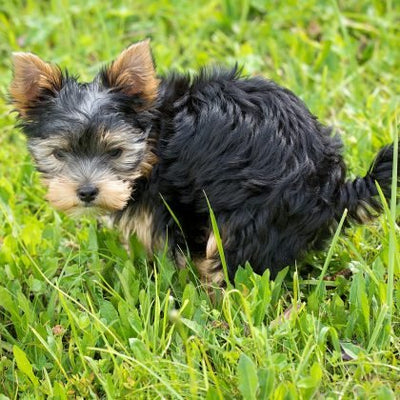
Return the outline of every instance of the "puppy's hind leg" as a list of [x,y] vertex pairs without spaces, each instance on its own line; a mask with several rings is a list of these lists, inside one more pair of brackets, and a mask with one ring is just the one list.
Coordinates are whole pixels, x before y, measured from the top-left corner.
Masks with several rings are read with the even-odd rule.
[[199,273],[202,283],[208,288],[212,290],[212,288],[218,288],[224,286],[225,280],[215,237],[213,233],[210,233],[207,241],[205,253],[205,257],[199,257],[193,260],[196,267]]

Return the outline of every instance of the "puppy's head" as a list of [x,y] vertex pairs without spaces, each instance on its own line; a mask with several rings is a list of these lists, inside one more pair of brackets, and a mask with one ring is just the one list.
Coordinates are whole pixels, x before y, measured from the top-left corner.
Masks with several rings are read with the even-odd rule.
[[14,78],[10,88],[10,94],[15,108],[19,115],[20,125],[27,136],[29,149],[48,189],[48,200],[57,208],[69,213],[91,210],[102,211],[116,211],[124,208],[131,195],[134,181],[148,172],[151,162],[154,158],[150,152],[148,141],[148,135],[151,128],[151,109],[157,97],[158,83],[150,51],[149,41],[144,41],[135,44],[124,50],[110,66],[102,70],[91,83],[81,83],[64,73],[57,67],[47,63],[31,53],[14,53]]

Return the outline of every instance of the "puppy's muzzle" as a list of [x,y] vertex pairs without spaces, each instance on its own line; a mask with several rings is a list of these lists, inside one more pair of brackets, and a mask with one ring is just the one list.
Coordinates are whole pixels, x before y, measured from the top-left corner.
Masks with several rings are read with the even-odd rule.
[[86,203],[90,203],[95,200],[99,192],[99,189],[95,186],[91,184],[85,184],[87,185],[80,186],[77,191],[77,194],[80,200]]

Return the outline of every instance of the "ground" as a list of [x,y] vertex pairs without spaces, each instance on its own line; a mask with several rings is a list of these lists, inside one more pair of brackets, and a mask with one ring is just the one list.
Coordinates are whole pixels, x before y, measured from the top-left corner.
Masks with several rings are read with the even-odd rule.
[[32,51],[89,81],[100,66],[110,61],[128,44],[150,36],[159,73],[163,74],[172,69],[192,72],[204,64],[241,65],[248,76],[260,74],[290,88],[306,102],[315,115],[341,133],[345,146],[345,158],[352,176],[364,174],[378,148],[396,138],[400,111],[400,5],[398,1],[330,1],[310,0],[298,1],[225,0],[195,1],[184,0],[88,1],[66,0],[40,1],[4,0],[0,6],[0,393],[0,399],[130,398],[135,399],[309,399],[394,398],[400,394],[400,288],[399,231],[394,222],[399,210],[394,206],[368,227],[354,227],[336,236],[326,251],[310,255],[308,271],[284,270],[273,283],[267,274],[255,276],[248,267],[239,271],[234,282],[219,300],[212,303],[191,268],[178,271],[163,253],[153,263],[147,260],[139,243],[132,238],[132,255],[128,255],[116,232],[90,220],[73,220],[54,211],[44,200],[44,192],[25,147],[25,138],[14,125],[15,117],[7,103],[12,51]]

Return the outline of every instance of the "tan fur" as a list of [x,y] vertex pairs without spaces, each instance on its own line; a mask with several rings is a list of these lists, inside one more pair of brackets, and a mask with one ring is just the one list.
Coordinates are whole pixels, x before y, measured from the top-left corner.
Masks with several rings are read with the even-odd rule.
[[198,270],[202,281],[205,285],[213,287],[221,287],[224,281],[224,276],[222,268],[221,270],[220,259],[206,259],[208,258],[200,260],[194,260],[195,265]]
[[43,180],[44,184],[48,187],[48,192],[46,196],[47,200],[57,209],[67,212],[71,211],[79,205],[79,201],[76,195],[77,186],[74,182],[59,178],[55,178],[50,180]]
[[121,146],[125,148],[127,145],[131,144],[133,134],[142,135],[142,130],[133,128],[122,130],[124,129],[114,131],[106,130],[101,125],[98,129],[101,141],[105,148]]
[[224,276],[222,268],[219,257],[216,240],[214,235],[215,234],[211,233],[207,242],[206,249],[206,257],[202,259],[195,259],[194,262],[197,269],[200,275],[202,282],[207,285],[214,287],[219,287],[223,284],[224,280]]
[[119,223],[119,226],[122,232],[125,239],[129,240],[130,234],[135,233],[139,240],[145,247],[148,254],[151,255],[156,247],[160,244],[158,240],[153,240],[152,232],[153,222],[153,217],[152,213],[148,210],[143,208],[135,210],[134,214],[124,213]]
[[107,70],[107,77],[111,86],[118,88],[129,95],[139,94],[145,101],[147,107],[156,99],[159,84],[159,80],[157,79],[150,49],[150,44],[149,39],[132,45],[123,51]]
[[215,237],[214,233],[211,233],[209,236],[206,247],[206,258],[211,258],[215,257],[218,253],[217,243]]
[[374,218],[372,217],[371,216],[372,209],[368,204],[368,203],[364,201],[360,201],[360,203],[357,208],[356,211],[357,216],[363,224],[366,224],[370,222]]
[[[48,187],[48,192],[46,196],[47,200],[57,209],[72,214],[85,210],[90,213],[90,207],[85,207],[78,197],[77,192],[78,185],[76,182],[57,177],[52,179],[43,179],[43,183]],[[117,211],[124,208],[131,195],[131,188],[129,182],[107,180],[95,182],[99,190],[99,194],[93,203],[93,207],[98,211]]]
[[139,169],[141,176],[148,178],[150,175],[154,166],[158,162],[158,158],[156,155],[152,150],[152,146],[149,142],[146,147],[145,154],[145,155],[142,161],[139,166]]
[[95,201],[95,205],[105,210],[111,211],[115,211],[123,209],[127,203],[130,197],[131,193],[131,186],[129,182],[117,181],[105,181],[107,180],[96,183],[99,190],[99,193]]
[[31,53],[18,52],[13,54],[14,78],[10,87],[10,93],[17,111],[25,117],[28,110],[32,102],[36,100],[40,94],[41,90],[45,89],[53,91],[61,89],[62,83],[62,76],[61,71],[57,67],[45,62],[35,55]]

